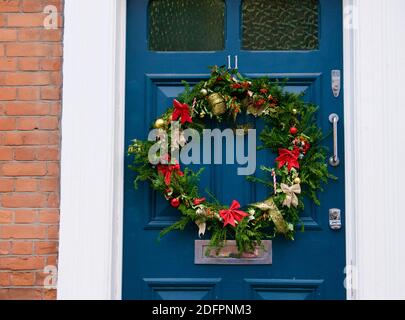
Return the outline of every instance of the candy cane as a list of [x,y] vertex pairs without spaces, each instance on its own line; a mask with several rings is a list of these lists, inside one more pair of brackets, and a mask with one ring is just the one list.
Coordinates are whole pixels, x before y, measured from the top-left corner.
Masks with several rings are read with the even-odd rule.
[[192,113],[194,113],[194,111],[197,101],[196,96],[193,101],[192,108]]
[[274,169],[272,169],[272,173],[271,174],[273,178],[273,184],[274,190],[274,194],[276,194],[277,190],[277,185],[276,174]]

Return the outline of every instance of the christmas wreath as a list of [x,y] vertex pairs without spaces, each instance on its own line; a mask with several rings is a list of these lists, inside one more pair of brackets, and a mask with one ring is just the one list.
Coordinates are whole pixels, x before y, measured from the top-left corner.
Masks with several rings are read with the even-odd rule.
[[303,198],[307,197],[319,205],[317,192],[322,190],[322,184],[335,177],[328,173],[326,161],[326,150],[320,143],[323,138],[322,130],[316,124],[316,117],[317,106],[303,101],[303,94],[290,93],[283,88],[283,84],[268,78],[248,80],[237,71],[214,66],[211,71],[211,77],[191,87],[185,82],[185,91],[174,100],[173,104],[151,127],[168,134],[174,123],[179,126],[178,139],[170,139],[169,150],[180,149],[188,143],[182,136],[182,131],[188,128],[202,130],[210,119],[225,123],[231,127],[247,130],[248,125],[238,125],[238,117],[247,114],[264,120],[265,126],[259,135],[262,145],[258,148],[269,149],[277,154],[275,166],[261,166],[260,169],[268,173],[268,179],[260,179],[254,176],[246,177],[253,183],[262,183],[269,188],[269,198],[261,202],[250,204],[242,208],[238,201],[234,200],[229,206],[222,205],[208,192],[210,198],[202,197],[198,187],[200,172],[194,172],[188,168],[182,169],[178,160],[171,158],[168,153],[160,154],[158,162],[151,163],[149,155],[150,148],[164,138],[158,136],[154,141],[133,140],[128,150],[128,154],[133,156],[133,164],[129,167],[136,172],[134,183],[137,189],[139,181],[149,181],[152,188],[163,194],[173,207],[181,211],[181,219],[161,232],[162,236],[173,230],[184,230],[188,223],[193,222],[197,225],[199,236],[203,235],[207,229],[210,233],[212,247],[222,247],[227,239],[235,239],[240,253],[251,251],[264,240],[273,238],[280,234],[293,241],[296,227],[300,222],[300,213],[304,208]]

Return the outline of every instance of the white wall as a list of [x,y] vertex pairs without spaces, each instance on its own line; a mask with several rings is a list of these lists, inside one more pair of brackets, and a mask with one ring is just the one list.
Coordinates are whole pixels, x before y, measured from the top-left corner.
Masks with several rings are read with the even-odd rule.
[[357,28],[354,32],[353,61],[353,76],[354,102],[346,112],[352,113],[353,126],[346,128],[352,131],[353,137],[351,149],[347,150],[348,157],[355,161],[349,176],[354,179],[348,180],[354,193],[347,196],[355,201],[354,210],[356,227],[355,244],[358,289],[356,297],[360,299],[405,299],[405,239],[403,235],[405,223],[404,193],[405,172],[404,168],[405,148],[404,120],[405,116],[405,0],[358,0],[354,2],[357,15]]
[[120,298],[121,293],[122,231],[122,192],[124,147],[123,142],[124,129],[123,125],[124,77],[122,73],[125,62],[123,39],[125,24],[125,1],[115,0],[65,0],[64,75],[62,131],[61,188],[61,218],[58,299],[111,299]]

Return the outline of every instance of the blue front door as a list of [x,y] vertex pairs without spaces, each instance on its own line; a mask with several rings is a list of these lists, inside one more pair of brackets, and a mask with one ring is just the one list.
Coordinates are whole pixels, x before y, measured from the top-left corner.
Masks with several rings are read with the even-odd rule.
[[[240,72],[249,77],[269,76],[288,80],[286,88],[296,92],[305,91],[305,99],[320,106],[318,121],[326,133],[331,127],[328,116],[335,112],[343,119],[343,91],[335,98],[331,86],[331,70],[342,70],[342,0],[128,0],[126,107],[126,141],[128,146],[133,138],[146,139],[151,123],[172,104],[172,100],[183,90],[182,79],[194,84],[209,76],[208,66],[228,64],[228,55],[232,68],[237,61]],[[344,299],[345,240],[344,217],[344,162],[337,167],[330,167],[331,173],[338,177],[338,181],[328,185],[324,193],[320,194],[321,206],[308,204],[302,216],[305,232],[298,232],[294,242],[280,238],[273,241],[272,265],[237,266],[233,265],[194,265],[194,240],[198,238],[195,226],[190,226],[184,232],[172,233],[158,242],[157,238],[160,231],[178,219],[179,215],[160,194],[156,194],[144,183],[137,192],[133,187],[133,173],[128,169],[125,174],[124,256],[123,271],[123,299]],[[243,205],[264,199],[269,192],[259,186],[253,186],[237,173],[234,166],[215,166],[206,166],[201,188],[208,187],[222,203],[228,203],[237,198]],[[343,225],[341,230],[334,231],[329,226],[329,208],[342,209]],[[272,163],[274,155],[257,153],[257,165]],[[343,141],[343,120],[339,122],[339,143]],[[328,137],[324,142],[332,151],[332,137]],[[341,143],[339,157],[344,159]]]

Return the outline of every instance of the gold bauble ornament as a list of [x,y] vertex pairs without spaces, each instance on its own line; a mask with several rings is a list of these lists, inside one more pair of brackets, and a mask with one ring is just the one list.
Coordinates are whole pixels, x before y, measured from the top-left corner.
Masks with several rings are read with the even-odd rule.
[[222,95],[218,93],[213,93],[208,96],[208,102],[211,108],[212,113],[216,116],[219,116],[225,113],[226,111],[226,107],[224,99]]
[[162,119],[157,119],[154,126],[156,127],[154,128],[160,129],[164,127],[165,125],[165,121]]
[[297,109],[292,109],[292,113],[295,115],[298,113]]
[[204,88],[200,90],[200,92],[203,96],[207,96],[208,94],[208,90]]
[[300,184],[301,183],[301,179],[298,177],[294,179],[294,183],[296,184]]

